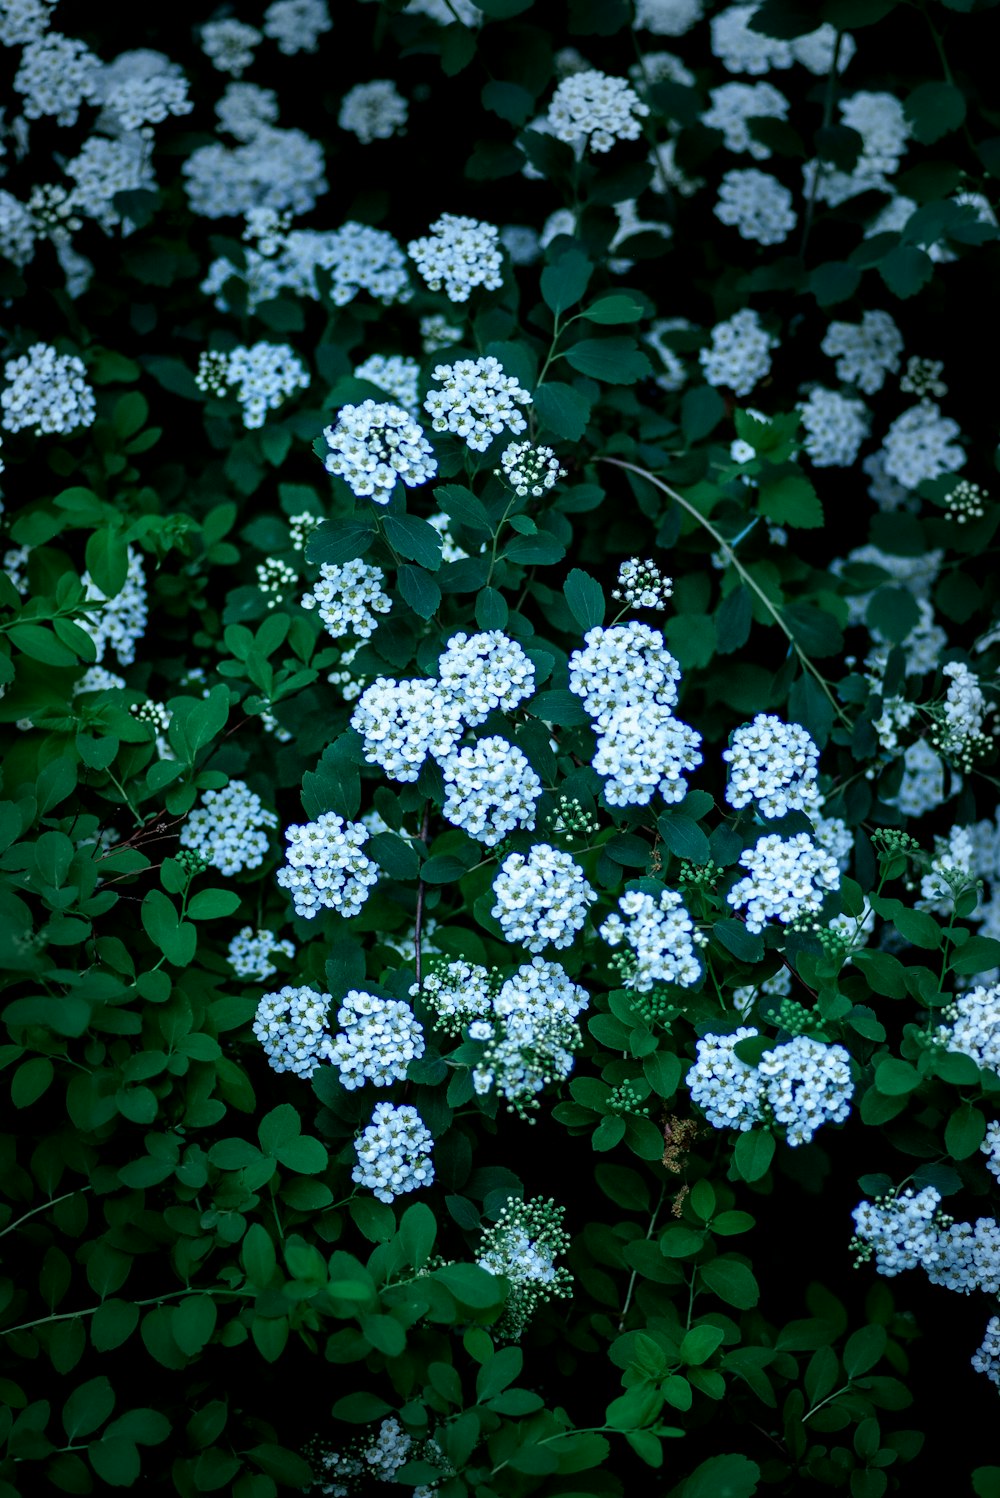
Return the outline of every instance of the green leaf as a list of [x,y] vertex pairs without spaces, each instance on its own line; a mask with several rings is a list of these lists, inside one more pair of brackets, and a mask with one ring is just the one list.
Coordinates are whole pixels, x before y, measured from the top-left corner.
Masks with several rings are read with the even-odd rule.
[[593,265],[582,252],[576,249],[569,249],[553,264],[546,267],[541,274],[540,283],[543,299],[551,311],[557,315],[578,303],[584,294],[593,271]]
[[90,1320],[91,1343],[98,1352],[111,1351],[125,1342],[135,1329],[139,1320],[139,1307],[130,1302],[110,1298],[103,1302]]
[[604,623],[606,606],[603,590],[599,582],[582,569],[574,568],[569,573],[563,589],[567,604],[575,620],[584,631]]
[[875,1085],[878,1091],[885,1096],[896,1097],[907,1095],[915,1090],[921,1084],[921,1076],[909,1062],[889,1055],[878,1064],[875,1074]]
[[222,918],[234,915],[240,904],[240,895],[234,891],[215,888],[200,890],[192,896],[188,903],[186,913],[189,918],[196,921]]
[[578,696],[565,689],[554,689],[538,693],[524,705],[524,710],[545,722],[559,726],[579,726],[589,723],[590,720]]
[[503,555],[505,559],[524,565],[552,565],[562,560],[565,555],[565,547],[551,532],[539,530],[536,534],[528,535],[515,534],[506,544]]
[[434,1271],[434,1278],[444,1284],[459,1302],[474,1309],[490,1309],[503,1303],[506,1296],[506,1282],[503,1278],[495,1276],[475,1263],[453,1263]]
[[901,244],[892,249],[877,262],[877,268],[888,289],[901,299],[906,299],[917,294],[933,278],[934,264],[926,252],[912,245]]
[[899,934],[914,945],[927,950],[939,950],[942,943],[942,931],[936,920],[929,913],[903,907],[891,917]]
[[49,628],[34,623],[15,623],[7,629],[7,639],[24,654],[45,665],[61,668],[75,665],[77,661],[76,653],[58,640]]
[[955,953],[949,965],[952,971],[964,975],[972,975],[987,971],[996,966],[1000,966],[1000,942],[993,938],[973,935]]
[[764,953],[763,936],[759,933],[753,933],[748,930],[744,922],[731,918],[717,920],[712,927],[712,933],[724,947],[740,960],[749,963],[756,963],[762,960]]
[[143,927],[152,941],[170,962],[179,967],[187,967],[193,959],[197,944],[197,930],[193,924],[181,921],[180,914],[170,899],[160,891],[154,889],[147,893],[139,910]]
[[966,102],[963,93],[952,83],[933,80],[921,84],[910,93],[904,104],[904,110],[915,138],[923,144],[931,144],[963,125],[966,115]]
[[217,1315],[215,1302],[209,1294],[199,1294],[186,1297],[172,1309],[171,1333],[181,1350],[189,1356],[199,1356],[215,1330]]
[[581,440],[590,418],[591,410],[590,402],[571,385],[557,381],[541,384],[534,393],[534,406],[544,427],[557,437],[574,442]]
[[637,321],[644,315],[644,308],[628,294],[615,293],[601,298],[582,311],[580,315],[587,320],[600,324],[619,324]]
[[699,1267],[699,1272],[705,1285],[726,1303],[740,1309],[750,1309],[759,1302],[759,1289],[752,1271],[736,1259],[721,1256]]
[[743,584],[739,584],[724,597],[715,615],[716,647],[720,654],[728,654],[742,648],[749,636],[752,620],[752,604],[750,592]]
[[141,1464],[135,1444],[124,1436],[106,1436],[101,1440],[90,1444],[88,1448],[88,1458],[97,1476],[110,1486],[128,1487],[133,1485],[141,1471]]
[[441,566],[442,540],[437,531],[426,521],[407,514],[386,514],[382,521],[387,539],[391,547],[400,555],[412,560],[432,572]]
[[117,596],[124,586],[128,568],[128,557],[127,546],[120,532],[110,527],[94,530],[88,538],[85,553],[86,567],[97,586],[109,599]]
[[14,1074],[11,1084],[11,1100],[15,1108],[20,1109],[31,1105],[46,1092],[53,1079],[54,1069],[52,1061],[47,1057],[34,1057],[20,1065]]
[[869,1324],[854,1332],[845,1345],[843,1356],[844,1369],[849,1378],[854,1379],[866,1373],[877,1364],[885,1351],[887,1336],[885,1328],[877,1324]]
[[775,1152],[775,1141],[773,1136],[768,1130],[753,1130],[739,1133],[734,1153],[734,1167],[739,1176],[748,1183],[761,1179],[768,1170]]
[[876,590],[870,599],[865,612],[865,621],[869,628],[878,631],[894,644],[898,644],[905,640],[919,620],[919,609],[915,598],[910,590],[904,587],[883,587]]
[[370,549],[377,535],[377,523],[374,515],[363,514],[347,517],[341,517],[323,522],[310,533],[306,547],[307,560],[318,565],[325,563],[338,565],[364,556]]
[[684,392],[681,403],[681,424],[684,436],[689,443],[696,443],[707,437],[726,416],[726,405],[718,390],[711,386],[703,385],[693,387]]
[[300,1174],[308,1175],[319,1174],[327,1168],[329,1161],[327,1150],[319,1140],[308,1136],[299,1136],[278,1146],[274,1151],[275,1156],[283,1166]]
[[397,583],[400,594],[406,604],[422,619],[430,619],[440,606],[442,596],[440,587],[432,575],[422,568],[403,563],[397,568]]
[[[519,127],[527,123],[534,111],[534,95],[518,84],[496,80],[491,80],[482,87],[481,100],[484,107],[508,122]],[[504,3],[514,3],[525,9],[533,0],[504,0]]]
[[749,1498],[756,1493],[761,1471],[756,1463],[741,1454],[723,1454],[714,1456],[700,1464],[686,1481],[682,1490],[682,1498]]
[[682,812],[666,812],[658,819],[657,826],[660,835],[670,852],[680,859],[699,864],[707,862],[711,853],[707,835],[695,820]]
[[822,526],[824,520],[822,506],[813,485],[803,474],[787,474],[781,477],[762,483],[759,498],[759,509],[772,523],[800,528],[813,528]]
[[956,1160],[963,1160],[975,1155],[983,1141],[986,1130],[986,1118],[980,1110],[969,1103],[962,1103],[954,1110],[949,1118],[945,1132],[945,1145],[952,1158]]
[[705,1323],[692,1328],[684,1335],[678,1354],[681,1362],[689,1366],[700,1365],[708,1360],[724,1340],[725,1334],[721,1328]]
[[484,504],[468,489],[458,485],[441,485],[434,492],[434,497],[441,510],[459,525],[486,535],[492,534],[493,528]]
[[861,268],[844,261],[830,261],[815,268],[808,277],[808,286],[820,307],[828,307],[850,299],[856,291],[861,278]]
[[90,1434],[108,1419],[115,1405],[115,1395],[108,1378],[102,1375],[86,1382],[76,1389],[65,1402],[62,1413],[62,1424],[68,1438],[72,1443],[80,1436]]
[[407,1264],[415,1270],[420,1271],[426,1263],[434,1246],[437,1230],[436,1218],[430,1208],[425,1203],[417,1203],[407,1208],[399,1225],[399,1241],[405,1255]]
[[630,384],[651,375],[653,371],[648,357],[641,351],[633,338],[623,335],[602,338],[583,339],[566,351],[565,357],[570,366],[579,372],[607,383]]

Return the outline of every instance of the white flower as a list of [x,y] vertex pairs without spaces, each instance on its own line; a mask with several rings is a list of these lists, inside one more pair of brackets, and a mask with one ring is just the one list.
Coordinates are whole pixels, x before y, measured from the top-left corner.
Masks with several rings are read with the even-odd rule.
[[420,427],[404,409],[390,403],[377,403],[369,399],[358,405],[345,405],[340,409],[336,424],[325,428],[323,434],[330,450],[323,462],[328,472],[342,478],[357,496],[371,498],[374,503],[387,505],[398,480],[409,488],[425,484],[438,470],[431,446]]
[[330,1040],[326,1027],[332,997],[327,993],[321,993],[311,988],[285,985],[278,992],[263,995],[257,1009],[252,1031],[265,1050],[270,1065],[277,1073],[288,1071],[305,1079],[310,1078],[320,1063],[328,1059]]
[[361,850],[370,835],[361,824],[347,821],[332,812],[325,812],[316,821],[288,827],[284,834],[288,846],[285,865],[276,873],[277,884],[291,893],[296,914],[311,920],[325,908],[334,910],[344,917],[358,915],[379,875],[378,866]]
[[488,291],[502,286],[502,257],[499,245],[499,231],[494,225],[469,217],[444,213],[431,226],[429,235],[408,242],[407,252],[431,290],[444,290],[449,300],[458,303],[466,301],[474,287],[481,286]]
[[494,846],[516,828],[532,829],[535,824],[535,804],[542,791],[542,784],[523,752],[495,734],[478,740],[474,745],[463,747],[441,761],[446,793],[443,813],[448,820],[488,846]]
[[263,27],[264,35],[278,43],[279,50],[286,55],[296,55],[299,51],[316,52],[319,37],[332,28],[326,0],[273,0],[265,12]]
[[423,1031],[409,1006],[401,1000],[388,999],[351,989],[344,998],[337,1015],[340,1032],[334,1037],[329,1050],[329,1060],[338,1068],[340,1082],[349,1091],[371,1082],[376,1086],[389,1086],[395,1081],[405,1079],[409,1062],[422,1056],[425,1050]]
[[514,851],[505,858],[493,883],[495,901],[491,914],[501,924],[506,941],[522,943],[529,951],[538,952],[550,944],[560,949],[571,946],[578,931],[583,927],[588,907],[598,897],[571,856],[547,844],[541,843],[533,846],[527,856]]
[[438,672],[442,690],[466,724],[472,728],[485,721],[490,712],[497,710],[510,712],[534,691],[535,667],[521,646],[498,629],[469,636],[462,631],[450,637],[438,663]]
[[316,608],[332,638],[339,638],[351,632],[367,640],[378,626],[377,614],[387,614],[391,608],[391,600],[382,588],[385,578],[381,568],[356,559],[345,564],[321,564],[319,581],[301,599],[302,606],[308,610]]
[[849,467],[854,464],[862,443],[868,435],[870,418],[867,406],[863,402],[817,386],[810,393],[806,401],[797,404],[806,435],[802,446],[816,467],[842,466]]
[[965,461],[965,454],[961,447],[952,444],[952,440],[961,434],[959,425],[953,419],[942,417],[937,403],[924,399],[892,421],[883,443],[885,472],[909,489],[916,488],[920,482],[961,468]]
[[875,394],[882,388],[887,373],[895,373],[899,368],[904,339],[891,316],[882,310],[864,311],[860,325],[837,321],[830,324],[821,344],[821,351],[837,360],[835,367],[838,378],[847,383],[856,384],[864,394]]
[[712,328],[712,347],[698,351],[706,380],[710,385],[728,387],[737,395],[747,395],[771,371],[770,349],[777,346],[778,340],[763,329],[756,311],[746,307]]
[[310,375],[299,357],[290,345],[260,341],[249,347],[238,347],[223,355],[202,353],[195,381],[201,389],[218,394],[231,389],[241,405],[244,426],[251,430],[263,426],[267,412],[278,408],[288,396],[310,385]]
[[549,126],[558,139],[575,146],[580,145],[598,153],[609,151],[617,140],[636,140],[642,133],[641,118],[649,114],[649,106],[642,102],[626,80],[610,76],[598,70],[587,70],[571,74],[559,83],[549,107],[547,118]]
[[408,105],[391,80],[375,80],[369,83],[355,85],[343,97],[338,117],[338,124],[341,129],[353,133],[361,144],[368,144],[375,140],[388,139],[405,127],[408,114]]
[[415,1109],[409,1105],[394,1106],[387,1101],[376,1105],[371,1121],[355,1144],[358,1161],[351,1174],[355,1183],[370,1189],[379,1200],[390,1204],[397,1196],[431,1184],[434,1179],[434,1168],[430,1158],[433,1146],[432,1137]]
[[294,957],[294,947],[290,940],[280,940],[268,929],[255,929],[248,924],[230,942],[226,958],[239,978],[265,981],[277,970],[270,958],[275,955],[282,955],[290,959]]
[[840,875],[836,860],[804,831],[784,840],[778,833],[761,836],[753,848],[744,851],[738,862],[749,872],[729,890],[728,901],[736,910],[746,907],[746,928],[752,932],[762,931],[768,920],[777,920],[786,924],[814,914],[819,910],[825,893],[840,887]]
[[471,449],[482,452],[487,450],[493,438],[507,430],[516,435],[525,430],[528,424],[516,406],[531,404],[531,395],[520,386],[515,378],[507,375],[495,357],[459,360],[454,365],[437,365],[432,372],[434,380],[443,382],[442,387],[429,390],[423,406],[430,416],[433,431],[450,432],[463,438]]
[[693,923],[679,893],[663,888],[657,900],[650,894],[630,889],[617,901],[621,915],[614,913],[601,925],[600,934],[614,948],[624,941],[631,949],[634,960],[634,971],[628,974],[628,986],[639,992],[648,992],[659,982],[675,983],[682,987],[691,987],[701,982],[702,970],[695,948]]
[[755,159],[762,160],[771,157],[770,147],[755,138],[748,127],[750,120],[766,118],[786,120],[789,107],[788,101],[781,92],[769,83],[747,84],[732,82],[710,90],[711,108],[701,115],[701,124],[723,132],[726,149],[733,152],[748,151]]
[[202,50],[216,68],[238,78],[253,61],[254,48],[262,41],[262,34],[254,27],[234,19],[226,19],[207,23],[201,27]]
[[709,1033],[697,1042],[697,1060],[687,1073],[685,1080],[691,1094],[692,1102],[702,1110],[710,1123],[717,1129],[733,1128],[745,1133],[761,1118],[762,1086],[757,1070],[736,1056],[735,1047],[740,1041],[757,1037],[757,1028],[741,1027],[731,1034],[723,1035]]
[[574,651],[569,658],[569,689],[581,698],[584,708],[600,728],[608,728],[614,712],[627,707],[644,708],[652,704],[669,709],[676,704],[680,667],[667,648],[660,632],[638,621],[608,627],[596,626],[584,634],[585,648]]
[[741,237],[763,245],[782,244],[797,223],[797,216],[792,206],[792,194],[784,185],[768,174],[752,168],[725,172],[720,184],[718,201],[713,211],[722,223],[736,227]]
[[6,386],[0,395],[1,423],[8,432],[13,433],[32,426],[36,435],[51,434],[65,435],[93,424],[96,413],[95,394],[86,379],[86,367],[76,355],[60,355],[53,346],[40,342],[32,345],[25,354],[4,363]]
[[234,779],[222,790],[207,789],[201,793],[200,804],[188,814],[179,834],[180,846],[194,852],[223,873],[228,875],[259,867],[268,851],[269,841],[266,830],[278,826],[276,815],[264,807],[259,796],[242,780]]
[[65,126],[75,125],[81,104],[94,98],[99,92],[102,63],[81,41],[52,31],[28,42],[21,55],[20,64],[13,80],[13,88],[24,96],[23,113],[28,120],[54,115],[57,124]]

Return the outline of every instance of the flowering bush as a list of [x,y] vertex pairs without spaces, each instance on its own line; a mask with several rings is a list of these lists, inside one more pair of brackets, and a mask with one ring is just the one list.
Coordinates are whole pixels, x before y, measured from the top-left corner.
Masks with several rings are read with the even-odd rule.
[[0,290],[0,551],[0,974],[3,1063],[0,1498],[46,1492],[414,1493],[415,1498],[700,1498],[953,1490],[1000,1498],[992,1434],[1000,1368],[1000,869],[996,408],[968,339],[988,340],[997,303],[999,145],[991,72],[999,0],[559,0],[281,0],[134,16],[46,0],[0,2]]

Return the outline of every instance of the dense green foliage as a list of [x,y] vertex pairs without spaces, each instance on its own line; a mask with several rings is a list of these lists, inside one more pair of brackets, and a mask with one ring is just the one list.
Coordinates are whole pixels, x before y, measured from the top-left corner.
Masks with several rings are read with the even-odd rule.
[[[388,1417],[412,1440],[395,1486],[444,1498],[565,1498],[644,1491],[673,1498],[919,1490],[949,1471],[958,1491],[1000,1495],[988,1434],[997,1391],[969,1365],[996,1295],[954,1293],[913,1267],[887,1279],[849,1247],[857,1203],[933,1186],[956,1221],[995,1215],[1000,1188],[980,1149],[996,1113],[1000,1072],[948,1038],[956,996],[1000,970],[996,748],[989,716],[1000,651],[994,396],[984,357],[998,318],[1000,126],[992,82],[999,13],[993,0],[764,0],[752,29],[773,50],[832,26],[831,63],[726,71],[706,15],[672,37],[641,28],[626,0],[485,0],[446,23],[391,1],[338,3],[315,51],[288,56],[265,40],[247,73],[321,149],[330,188],[299,209],[294,229],[369,225],[405,246],[446,212],[532,231],[496,279],[457,302],[405,262],[410,294],[340,293],[335,265],[258,298],[243,217],[194,211],[183,166],[218,137],[212,107],[226,86],[186,16],[118,20],[62,0],[51,22],[109,63],[124,47],[159,47],[189,77],[193,112],[156,123],[149,178],[108,198],[113,214],[43,215],[32,190],[65,177],[101,102],[84,102],[79,122],[6,125],[3,187],[35,213],[31,250],[0,262],[0,341],[6,362],[43,343],[82,360],[97,414],[75,430],[35,432],[2,413],[5,574],[0,576],[0,950],[3,1039],[0,1493],[381,1492],[374,1469],[338,1488],[321,1456],[369,1447]],[[577,933],[543,950],[585,994],[574,1063],[513,1105],[479,1080],[484,1045],[436,1016],[431,978],[459,960],[510,976],[542,948],[506,940],[493,893],[501,863],[543,842],[570,856],[595,895]],[[491,840],[445,816],[447,779],[432,756],[407,781],[382,772],[353,719],[358,693],[378,678],[434,680],[449,640],[502,630],[534,667],[527,691],[472,724],[516,747],[541,783],[534,820]],[[585,632],[634,618],[661,634],[680,671],[678,714],[701,735],[701,762],[672,790],[616,804],[595,764],[597,726],[570,677]],[[841,819],[850,849],[805,920],[754,922],[731,892],[761,834],[812,835],[820,802],[766,818],[750,797],[734,806],[722,752],[758,713],[802,725],[818,749],[823,819]],[[747,1025],[746,1066],[800,1035],[849,1055],[850,1113],[797,1143],[763,1106],[751,1128],[714,1127],[690,1096],[699,1040]],[[263,996],[285,986],[411,1003],[427,1044],[388,1086],[349,1086],[328,1057],[307,1076],[273,1070],[253,1026]],[[419,421],[437,470],[378,505],[323,468],[339,410],[388,395],[356,369],[374,354],[419,361]],[[526,440],[554,449],[562,474],[552,488],[519,494],[500,466],[509,430],[478,451],[424,411],[438,365],[492,357],[528,392]],[[328,815],[365,824],[377,878],[355,914],[300,913],[279,881],[286,829]],[[698,932],[698,982],[643,981],[600,931],[628,891],[658,899],[677,890]],[[647,108],[632,137],[580,152],[539,125],[557,85],[583,67],[631,81]],[[433,1183],[385,1202],[352,1178],[358,1137],[382,1101],[414,1108],[433,1137]],[[556,1299],[479,1263],[509,1202],[548,1202],[570,1241]],[[309,381],[251,426],[231,387],[201,388],[198,359],[267,341],[290,346]],[[933,428],[928,392],[957,423],[958,455],[902,484],[861,466],[914,404]],[[771,244],[744,237],[712,211],[722,173],[761,165],[794,199],[795,227]],[[328,566],[377,566],[390,604],[367,637],[331,630],[303,600]],[[838,199],[827,186],[878,153],[839,111],[859,90],[895,95],[906,121],[905,159]],[[835,377],[826,330],[886,311],[904,349],[872,391]],[[262,852],[230,871],[212,862],[212,796],[236,780],[261,799]],[[787,115],[754,116],[742,156],[705,120],[711,89],[764,76],[788,97]],[[337,122],[345,93],[390,76],[409,105],[407,129],[365,143]],[[771,344],[749,386],[711,374],[712,330],[750,307]],[[831,460],[799,409],[817,384],[863,406],[852,452]],[[649,558],[673,586],[655,607],[628,607],[619,568]],[[281,943],[264,978],[238,976],[230,944],[247,926]],[[146,589],[150,616],[130,655],[100,623]],[[978,729],[950,711],[953,664],[984,693]],[[683,83],[646,60],[667,47],[691,74]],[[430,316],[454,327],[454,342],[426,346]],[[97,662],[126,683],[79,687]],[[10,100],[23,48],[2,48]],[[955,831],[978,828],[975,861]],[[906,793],[919,769],[938,788]]]

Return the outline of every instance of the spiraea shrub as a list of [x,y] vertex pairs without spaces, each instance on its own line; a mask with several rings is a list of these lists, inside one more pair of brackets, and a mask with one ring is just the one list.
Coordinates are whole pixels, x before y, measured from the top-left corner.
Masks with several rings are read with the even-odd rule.
[[0,1063],[0,1496],[114,1491],[461,1498],[749,1498],[755,1494],[1000,1493],[995,1431],[1000,1367],[999,414],[992,368],[1000,315],[1000,125],[994,81],[1000,10],[995,0],[281,0],[137,9],[55,0],[0,0],[0,528]]

